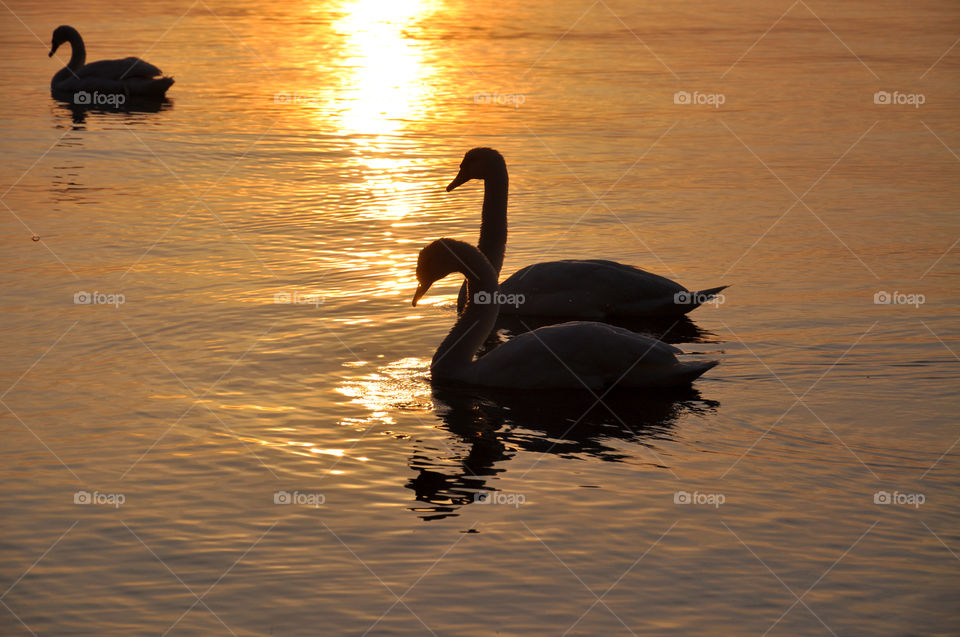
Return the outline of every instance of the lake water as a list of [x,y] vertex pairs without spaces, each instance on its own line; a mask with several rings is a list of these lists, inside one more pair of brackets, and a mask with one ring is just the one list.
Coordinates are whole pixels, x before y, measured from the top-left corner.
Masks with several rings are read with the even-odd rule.
[[[958,453],[960,165],[960,6],[943,0],[916,6],[861,2],[647,3],[566,0],[482,5],[464,2],[155,2],[120,11],[114,4],[14,1],[0,9],[2,260],[0,630],[3,635],[491,635],[954,635],[960,633],[960,457]],[[703,306],[673,338],[682,349],[722,361],[683,395],[498,395],[431,392],[428,360],[454,320],[455,276],[411,308],[418,248],[441,236],[475,240],[483,188],[476,181],[446,194],[464,151],[476,145],[500,149],[511,171],[510,236],[504,274],[538,261],[574,257],[615,259],[667,275],[694,289],[729,283],[722,304]],[[60,23],[79,28],[90,60],[139,55],[176,78],[169,101],[154,112],[74,111],[49,95],[49,80],[70,54],[47,58],[51,32]]]

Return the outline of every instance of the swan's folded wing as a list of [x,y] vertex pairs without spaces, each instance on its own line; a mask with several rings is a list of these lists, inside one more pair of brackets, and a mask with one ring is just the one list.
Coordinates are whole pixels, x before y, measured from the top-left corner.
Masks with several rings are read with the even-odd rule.
[[80,78],[89,77],[95,77],[114,80],[120,80],[134,78],[151,78],[161,76],[162,72],[159,68],[136,57],[129,57],[124,59],[112,60],[104,60],[90,63],[81,68],[77,73]]
[[540,263],[525,267],[510,277],[502,284],[533,289],[551,290],[558,289],[596,288],[620,290],[634,294],[645,292],[658,295],[686,290],[681,285],[664,277],[640,269],[633,266],[600,260],[567,260]]
[[540,329],[520,335],[477,360],[474,364],[478,384],[509,387],[540,387],[599,388],[622,381],[625,386],[636,385],[635,377],[647,377],[653,382],[674,373],[678,364],[676,356],[681,350],[668,344],[642,336],[628,330],[606,324],[590,322],[570,322]]
[[590,259],[592,260],[577,260],[567,261],[568,263],[591,264],[604,271],[611,280],[621,280],[624,276],[635,282],[642,282],[646,285],[676,292],[686,290],[682,285],[668,278],[642,269],[635,266],[607,260]]
[[504,294],[523,295],[525,305],[515,310],[509,306],[501,308],[502,313],[532,314],[550,316],[575,316],[597,320],[620,313],[627,315],[650,313],[657,314],[661,308],[674,309],[674,294],[686,291],[683,286],[666,278],[632,266],[604,260],[565,260],[533,264],[520,270],[501,283],[500,292]]

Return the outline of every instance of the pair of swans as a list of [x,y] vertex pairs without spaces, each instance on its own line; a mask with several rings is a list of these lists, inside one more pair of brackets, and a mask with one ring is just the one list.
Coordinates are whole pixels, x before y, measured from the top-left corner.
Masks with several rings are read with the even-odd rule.
[[[51,81],[51,92],[62,95],[73,94],[73,103],[96,105],[92,101],[94,93],[156,99],[162,99],[169,88],[174,82],[173,78],[163,76],[159,68],[135,57],[113,60],[104,60],[86,64],[86,55],[84,43],[78,31],[74,27],[63,25],[53,31],[51,50],[48,57],[52,57],[62,44],[70,43],[72,51],[68,64],[54,75]],[[89,94],[84,96],[80,93],[85,92]]]
[[[471,179],[483,179],[485,186],[479,246],[447,238],[433,241],[419,253],[416,273],[419,286],[412,301],[414,306],[435,282],[457,271],[466,278],[458,303],[459,318],[432,358],[431,371],[434,382],[521,389],[580,389],[601,390],[616,385],[629,388],[655,388],[687,385],[719,362],[715,361],[682,362],[677,359],[680,349],[629,330],[595,321],[575,321],[540,328],[523,333],[475,360],[474,356],[492,330],[499,312],[577,318],[681,316],[725,288],[720,287],[695,293],[670,280],[627,265],[601,260],[547,262],[528,266],[498,285],[498,276],[503,263],[507,234],[506,212],[508,177],[504,158],[492,148],[475,148],[466,153],[457,176],[447,187],[448,192]],[[524,304],[499,306],[496,302],[498,290],[501,295],[524,295]],[[681,294],[693,297],[693,303],[678,303]]]
[[580,389],[601,390],[614,386],[655,388],[687,385],[718,363],[714,361],[681,362],[677,359],[680,349],[629,330],[598,322],[575,321],[539,328],[522,334],[502,344],[476,360],[474,356],[494,327],[500,306],[496,303],[478,303],[476,299],[493,298],[498,289],[497,271],[481,251],[468,243],[444,237],[434,241],[420,251],[416,272],[418,286],[413,299],[414,306],[435,282],[455,272],[462,274],[467,280],[467,296],[463,311],[449,333],[437,349],[430,365],[433,382],[516,389]]

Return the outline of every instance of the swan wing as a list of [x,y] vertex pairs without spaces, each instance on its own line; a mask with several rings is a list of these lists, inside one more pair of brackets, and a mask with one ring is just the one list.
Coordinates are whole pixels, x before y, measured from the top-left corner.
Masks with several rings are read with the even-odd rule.
[[687,384],[716,363],[681,363],[675,356],[683,351],[675,347],[622,328],[595,322],[569,322],[527,332],[498,347],[472,364],[471,382],[492,387],[601,389],[615,384],[626,387],[656,387]]
[[97,61],[87,64],[79,69],[76,73],[79,78],[93,77],[118,81],[133,78],[151,78],[161,76],[162,72],[159,68],[136,57],[130,57],[122,59]]
[[156,99],[162,99],[169,88],[174,82],[173,78],[163,77],[160,69],[137,58],[130,57],[118,60],[105,60],[92,63],[78,69],[75,73],[66,68],[55,74],[51,83],[52,91],[71,101],[75,100],[71,93],[75,94],[79,91],[98,92]]
[[518,271],[501,284],[500,291],[504,294],[524,295],[524,303],[514,309],[507,305],[500,308],[503,313],[537,314],[547,316],[574,316],[597,319],[619,314],[630,315],[666,313],[676,313],[674,295],[687,290],[674,281],[629,265],[603,260],[564,260],[533,264]]

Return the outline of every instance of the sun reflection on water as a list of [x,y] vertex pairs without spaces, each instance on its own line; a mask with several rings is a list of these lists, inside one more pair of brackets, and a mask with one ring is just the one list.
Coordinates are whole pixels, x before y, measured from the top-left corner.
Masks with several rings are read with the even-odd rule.
[[344,99],[350,103],[335,119],[342,133],[375,136],[371,141],[357,140],[362,144],[367,143],[375,150],[382,150],[381,137],[395,134],[407,125],[408,120],[419,117],[429,104],[430,92],[425,90],[435,72],[424,60],[424,51],[408,36],[408,31],[438,8],[437,3],[429,0],[356,0],[344,6],[345,16],[333,25],[334,31],[344,36],[347,57],[344,63],[351,71],[344,79]]
[[377,424],[391,426],[397,425],[394,415],[397,411],[411,413],[422,412],[426,413],[433,409],[433,403],[430,386],[425,375],[430,363],[424,359],[412,357],[391,362],[362,377],[344,379],[336,388],[337,392],[350,399],[351,403],[364,407],[368,412],[365,416],[343,419],[340,424],[358,427],[369,427]]
[[[417,164],[418,148],[410,142],[410,128],[422,127],[432,119],[430,112],[436,108],[432,88],[441,72],[429,58],[427,40],[417,38],[423,24],[443,6],[436,0],[348,0],[339,8],[342,16],[330,26],[340,49],[335,100],[337,107],[329,114],[318,113],[319,125],[330,127],[352,147],[344,169],[365,193],[359,216],[372,222],[392,224],[383,231],[388,236],[394,233],[391,225],[423,216],[427,196],[440,190],[438,185],[424,182],[411,167]],[[360,249],[347,254],[340,264],[346,272],[369,279],[370,285],[358,293],[364,298],[404,296],[415,286],[410,252],[405,244],[385,249],[369,250]]]

